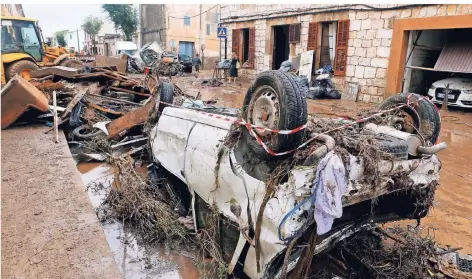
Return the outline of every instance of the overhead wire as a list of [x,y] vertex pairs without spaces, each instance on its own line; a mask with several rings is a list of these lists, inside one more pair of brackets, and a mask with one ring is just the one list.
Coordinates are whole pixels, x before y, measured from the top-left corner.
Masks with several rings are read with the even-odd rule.
[[209,9],[203,12],[202,12],[199,14],[193,16],[183,17],[179,17],[169,16],[169,18],[180,19],[190,18],[197,17],[208,12],[213,9],[219,5],[221,4],[216,4],[216,5]]
[[[430,4],[412,4],[399,6],[387,7],[375,7],[370,5],[362,4],[348,4],[344,5],[334,5],[322,7],[311,7],[311,8],[284,10],[267,13],[256,13],[248,15],[240,16],[231,16],[227,18],[221,18],[222,23],[238,22],[240,21],[261,19],[269,17],[274,18],[285,17],[308,14],[327,12],[357,11],[384,11],[402,9],[423,6],[432,5]],[[355,8],[355,6],[362,6],[366,8]],[[288,16],[287,13],[292,13]]]

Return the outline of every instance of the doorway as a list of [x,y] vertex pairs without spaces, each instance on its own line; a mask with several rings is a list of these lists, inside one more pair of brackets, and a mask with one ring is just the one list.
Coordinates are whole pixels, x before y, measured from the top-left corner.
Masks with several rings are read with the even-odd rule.
[[272,69],[276,70],[280,68],[281,63],[289,59],[289,53],[290,49],[289,44],[289,25],[283,25],[279,26],[273,26],[273,58]]
[[458,78],[465,80],[472,80],[472,43],[472,29],[463,28],[465,29],[444,29],[422,30],[415,30],[409,31],[409,37],[407,53],[405,64],[405,69],[402,82],[402,92],[406,93],[413,92],[422,95],[427,95],[431,89],[437,89],[437,85],[433,87],[434,82],[450,83],[453,88],[459,86],[460,82],[456,83]]
[[192,58],[193,58],[194,42],[183,41],[179,41],[179,55],[186,55]]

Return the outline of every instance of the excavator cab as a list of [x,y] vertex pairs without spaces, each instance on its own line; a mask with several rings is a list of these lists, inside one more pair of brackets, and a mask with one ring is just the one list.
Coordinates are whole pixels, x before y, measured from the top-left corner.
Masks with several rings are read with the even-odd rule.
[[38,69],[38,60],[40,63],[43,59],[44,51],[42,45],[41,38],[36,25],[36,20],[20,17],[1,17],[1,43],[2,65],[2,84],[3,84],[10,79],[16,74],[28,80],[30,79],[30,71]]
[[2,61],[1,65],[2,75],[2,85],[17,74],[27,80],[31,79],[30,72],[44,66],[50,66],[59,65],[76,67],[80,67],[82,63],[77,60],[70,60],[71,56],[64,47],[50,47],[46,45],[42,39],[41,31],[37,24],[37,20],[29,18],[12,16],[1,16],[1,49]]

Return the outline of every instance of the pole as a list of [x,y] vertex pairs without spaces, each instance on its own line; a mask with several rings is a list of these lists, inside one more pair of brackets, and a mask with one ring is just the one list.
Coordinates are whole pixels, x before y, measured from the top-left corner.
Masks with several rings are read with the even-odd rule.
[[227,38],[225,38],[225,43],[224,47],[225,55],[225,61],[227,58]]
[[53,121],[55,136],[55,143],[58,143],[58,128],[57,111],[57,105],[56,96],[56,92],[54,89],[53,94]]
[[78,31],[80,30],[77,29],[77,43],[78,49],[77,53],[81,54],[80,53],[80,49],[79,38],[79,32]]

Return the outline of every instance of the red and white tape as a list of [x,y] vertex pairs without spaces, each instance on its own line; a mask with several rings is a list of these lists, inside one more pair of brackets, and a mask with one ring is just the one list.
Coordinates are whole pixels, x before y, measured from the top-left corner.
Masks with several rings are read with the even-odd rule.
[[[277,153],[271,150],[253,130],[254,129],[261,131],[268,131],[277,134],[286,134],[284,135],[294,134],[307,128],[307,123],[301,126],[291,130],[280,130],[257,126],[246,122],[243,120],[239,120],[232,117],[228,117],[217,114],[210,113],[193,108],[185,108],[161,101],[159,102],[170,106],[185,109],[193,110],[207,116],[227,121],[233,124],[245,126],[248,130],[251,136],[255,138],[258,144],[262,146],[267,153],[273,156],[283,156],[294,152],[306,146],[321,135],[324,135],[339,130],[343,129],[356,124],[361,123],[389,112],[397,110],[403,107],[411,107],[411,94],[409,94],[407,98],[407,103],[385,110],[379,112],[363,118],[359,118],[347,123],[324,132],[320,133],[304,142],[296,148],[288,151]],[[439,115],[439,109],[425,96],[413,102],[417,103],[422,100],[426,100],[432,104],[433,104]]]

